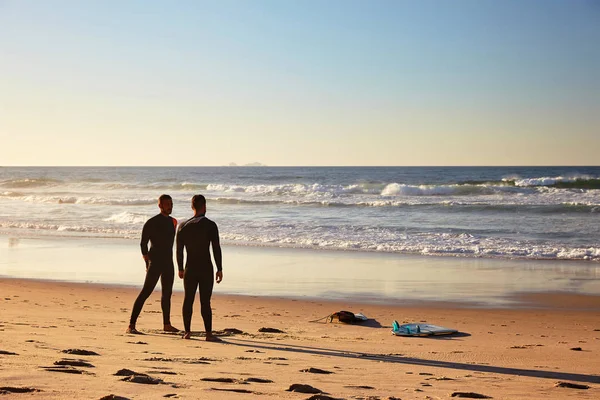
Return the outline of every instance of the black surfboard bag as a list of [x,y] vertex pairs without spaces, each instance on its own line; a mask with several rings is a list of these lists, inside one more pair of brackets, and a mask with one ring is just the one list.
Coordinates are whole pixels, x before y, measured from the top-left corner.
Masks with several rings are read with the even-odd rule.
[[354,313],[347,311],[340,311],[334,313],[329,316],[329,322],[331,322],[335,319],[336,319],[340,322],[345,323],[349,323],[351,324],[359,322],[363,322],[363,320],[361,319],[356,317]]

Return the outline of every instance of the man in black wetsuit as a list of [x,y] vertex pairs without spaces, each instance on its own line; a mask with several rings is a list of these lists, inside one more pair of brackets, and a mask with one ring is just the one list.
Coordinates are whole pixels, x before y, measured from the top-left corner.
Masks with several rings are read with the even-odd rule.
[[[180,224],[177,235],[176,253],[179,272],[179,277],[184,280],[184,286],[185,296],[182,310],[185,328],[184,339],[190,339],[191,333],[191,321],[196,290],[199,289],[199,294],[201,306],[201,314],[203,318],[207,341],[220,341],[212,332],[212,313],[210,304],[213,288],[213,274],[214,270],[209,249],[211,243],[217,270],[215,277],[217,283],[222,282],[222,254],[219,241],[218,229],[216,223],[206,218],[206,198],[200,194],[192,197],[192,208],[194,212],[194,217]],[[187,253],[187,258],[184,270],[184,247]]]
[[[174,280],[173,247],[177,223],[176,219],[170,217],[173,207],[172,198],[168,195],[164,194],[160,196],[158,204],[160,213],[147,221],[144,226],[140,245],[143,259],[146,263],[146,276],[143,288],[134,303],[127,333],[140,334],[136,329],[136,323],[145,301],[151,295],[160,277],[162,290],[161,305],[163,314],[164,332],[178,332],[179,330],[171,325],[170,318],[171,297]],[[148,242],[152,243],[148,251]]]

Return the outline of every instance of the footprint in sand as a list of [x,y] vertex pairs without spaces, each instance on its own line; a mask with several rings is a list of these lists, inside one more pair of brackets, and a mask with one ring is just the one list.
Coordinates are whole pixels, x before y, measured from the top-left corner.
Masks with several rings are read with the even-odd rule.
[[276,328],[263,327],[259,329],[258,332],[265,333],[285,333],[285,332]]
[[374,387],[365,385],[347,385],[343,387],[347,388],[360,389],[372,390],[376,389]]
[[245,393],[249,394],[250,393],[254,393],[254,392],[249,390],[243,389],[238,389],[220,388],[211,388],[211,390],[219,391],[223,391],[239,393]]
[[132,376],[136,375],[143,376],[150,376],[148,375],[143,373],[139,373],[132,370],[126,369],[121,369],[115,373],[114,376]]
[[47,371],[52,372],[58,372],[71,374],[88,375],[93,375],[92,373],[69,366],[57,365],[58,366],[46,367],[39,367]]
[[83,360],[67,359],[61,359],[63,360],[56,361],[55,360],[54,365],[61,366],[84,367],[89,368],[95,368],[95,366]]
[[2,350],[0,350],[0,355],[18,355],[18,354],[13,352]]
[[131,375],[133,376],[124,377],[121,381],[131,382],[132,383],[145,384],[156,385],[165,383],[165,382],[158,378],[154,378],[146,375]]
[[126,397],[119,396],[112,394],[105,396],[98,400],[130,400],[130,398],[126,398]]
[[317,374],[333,374],[334,372],[329,371],[311,367],[309,368],[300,370],[300,372],[314,373]]
[[562,387],[576,389],[586,390],[590,388],[591,387],[587,385],[570,383],[570,382],[559,381],[553,386],[558,387]]
[[243,383],[238,380],[233,378],[220,377],[216,378],[202,378],[199,380],[212,382],[229,383]]
[[90,356],[99,356],[99,354],[93,351],[86,350],[82,349],[69,349],[65,350],[62,350],[62,353],[77,355]]
[[252,377],[250,377],[245,379],[245,382],[250,383],[273,383],[273,381],[268,379],[258,378]]
[[0,387],[0,394],[22,393],[25,393],[40,392],[41,390],[35,388],[23,387]]
[[302,393],[306,393],[313,394],[323,393],[323,391],[312,386],[305,384],[292,384],[286,391]]
[[469,398],[482,399],[486,399],[493,398],[479,393],[471,392],[453,392],[450,397]]

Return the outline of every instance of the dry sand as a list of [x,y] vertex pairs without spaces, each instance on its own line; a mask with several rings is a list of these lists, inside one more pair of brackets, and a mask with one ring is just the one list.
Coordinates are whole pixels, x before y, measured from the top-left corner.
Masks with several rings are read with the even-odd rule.
[[[527,307],[508,309],[467,308],[459,304],[437,303],[386,305],[215,295],[213,301],[215,331],[234,328],[244,332],[222,336],[223,343],[207,343],[201,337],[202,321],[196,301],[193,322],[195,335],[191,341],[182,340],[179,335],[161,333],[160,292],[155,292],[147,301],[137,326],[145,335],[125,335],[132,304],[139,291],[135,288],[0,278],[0,354],[0,384],[0,399],[99,399],[111,394],[117,398],[140,399],[178,398],[197,399],[254,399],[258,398],[307,399],[314,395],[287,391],[291,384],[308,384],[334,398],[357,399],[450,399],[455,392],[473,392],[499,399],[600,399],[600,297],[569,295],[528,295],[519,300],[527,301]],[[401,322],[426,322],[458,329],[462,334],[436,338],[397,337],[390,334],[390,324],[395,319]],[[308,322],[343,309],[363,313],[372,319],[365,325]],[[160,379],[163,383],[149,384],[122,381],[123,377],[114,375],[123,368]],[[182,292],[173,295],[173,324],[181,329]],[[60,362],[83,361],[93,366],[73,366],[53,371]],[[590,386],[584,390],[556,386],[558,381]],[[91,350],[99,355],[77,355],[63,353],[69,349]],[[286,333],[258,333],[261,327],[278,328]],[[39,391],[27,393],[14,393],[15,388],[31,388]],[[302,371],[315,367],[331,373],[323,374]],[[206,381],[215,378],[232,382]]]

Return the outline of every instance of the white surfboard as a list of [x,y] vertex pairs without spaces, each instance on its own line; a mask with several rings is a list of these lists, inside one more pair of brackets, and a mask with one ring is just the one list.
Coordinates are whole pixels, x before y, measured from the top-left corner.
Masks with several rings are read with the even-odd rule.
[[394,321],[393,324],[392,334],[399,336],[420,336],[443,335],[447,335],[459,332],[458,330],[425,323],[412,323],[400,325],[397,321]]

